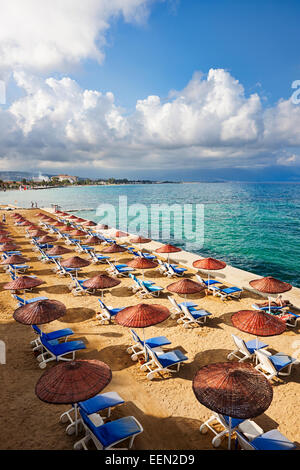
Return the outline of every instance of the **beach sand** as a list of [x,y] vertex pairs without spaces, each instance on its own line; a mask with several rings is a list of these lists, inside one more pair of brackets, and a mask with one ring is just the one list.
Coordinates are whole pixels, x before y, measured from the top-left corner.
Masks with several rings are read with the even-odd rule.
[[[145,430],[135,441],[133,449],[213,449],[211,442],[213,435],[209,430],[206,435],[200,434],[199,427],[212,413],[197,401],[192,390],[192,380],[197,370],[203,365],[227,360],[227,354],[235,348],[230,334],[236,334],[246,340],[254,338],[237,330],[231,325],[231,314],[239,310],[251,308],[252,303],[262,298],[251,292],[245,292],[240,300],[223,301],[219,298],[200,293],[188,297],[213,314],[205,326],[186,329],[171,318],[160,324],[146,330],[146,337],[166,335],[172,343],[167,349],[179,349],[189,357],[178,373],[160,375],[151,381],[147,380],[146,373],[140,370],[139,363],[132,361],[126,349],[132,344],[129,329],[114,324],[100,325],[95,316],[99,310],[98,295],[73,296],[68,289],[70,279],[56,275],[51,271],[52,265],[40,262],[25,234],[25,228],[14,226],[10,213],[6,213],[8,229],[32,268],[29,273],[36,275],[47,283],[28,293],[28,298],[40,295],[63,302],[67,308],[67,315],[61,319],[44,326],[45,331],[69,327],[75,332],[74,339],[83,339],[88,349],[77,352],[76,357],[102,360],[112,368],[113,379],[105,391],[117,391],[127,402],[113,411],[112,418],[130,415],[136,416]],[[3,285],[11,279],[1,268],[0,281],[0,339],[5,341],[7,348],[7,364],[1,365],[0,414],[2,434],[0,441],[0,449],[72,449],[78,437],[66,435],[64,424],[59,423],[59,415],[71,407],[43,403],[35,395],[35,384],[44,371],[40,370],[29,343],[35,337],[31,328],[15,322],[12,315],[17,306],[9,291],[3,290]],[[300,378],[300,365],[295,365],[290,376],[273,380],[274,397],[269,410],[254,420],[266,431],[277,428],[292,441],[300,442],[299,412]],[[127,287],[132,281],[125,278],[120,278],[122,284],[104,293],[105,304],[115,307],[135,305],[141,302],[140,298],[129,291]],[[281,351],[294,356],[300,348],[299,333],[297,329],[288,328],[281,336],[265,338],[270,351]],[[152,270],[144,272],[145,279],[155,280],[158,285],[165,287],[176,280],[167,279],[156,271]],[[104,271],[107,265],[91,265],[82,270],[81,278],[86,278]],[[170,307],[167,290],[157,299],[148,299],[143,302],[161,304]],[[31,221],[37,222],[35,215],[41,210],[17,210]],[[111,258],[125,262],[131,258],[128,254],[120,253]],[[189,270],[188,276],[195,280],[194,271]],[[220,449],[225,449],[227,444],[224,438]],[[64,260],[72,255],[66,253]],[[53,362],[47,365],[47,370],[52,366]],[[177,300],[184,300],[173,294]]]

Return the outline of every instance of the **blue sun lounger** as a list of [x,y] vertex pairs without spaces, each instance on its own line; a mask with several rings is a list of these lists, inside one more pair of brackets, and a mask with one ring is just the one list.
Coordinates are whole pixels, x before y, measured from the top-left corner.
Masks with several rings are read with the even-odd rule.
[[146,352],[150,360],[141,366],[141,370],[148,370],[147,376],[148,380],[152,380],[156,372],[168,371],[169,372],[178,372],[180,367],[181,363],[189,359],[179,350],[175,350],[167,352],[158,349],[154,350],[145,344]]
[[279,430],[275,429],[265,432],[252,420],[248,420],[243,423],[239,425],[236,431],[236,436],[237,438],[236,443],[240,444],[241,448],[245,450],[275,450],[279,451],[288,450],[294,450],[296,447],[296,445],[283,435]]
[[102,311],[103,312],[99,312],[96,316],[96,318],[100,320],[100,323],[105,323],[106,321],[110,321],[119,311],[123,310],[124,306],[123,308],[110,308],[106,306],[102,300],[98,298]]
[[74,444],[74,449],[81,449],[88,450],[86,445],[89,440],[92,440],[98,450],[105,450],[113,448],[117,450],[114,446],[128,439],[129,439],[128,449],[131,449],[135,438],[139,434],[143,432],[143,429],[140,423],[132,416],[125,417],[103,424],[103,421],[100,416],[96,414],[88,415],[80,408],[80,413],[82,421],[86,434],[84,438]]
[[228,298],[240,298],[241,294],[243,290],[237,287],[235,287],[221,288],[214,285],[215,286],[211,286],[210,288],[213,292],[214,297],[215,295],[220,296],[222,300],[226,300]]
[[[111,416],[111,410],[115,407],[124,404],[124,400],[118,393],[114,392],[107,392],[105,393],[99,394],[87,400],[79,402],[77,405],[79,409],[82,409],[85,414],[88,415],[99,413],[102,420],[105,420]],[[74,433],[76,424],[76,418],[78,425],[81,420],[77,413],[73,405],[72,408],[65,412],[60,416],[60,422],[64,423],[69,422],[65,432],[70,435]],[[105,411],[105,416],[101,413]]]
[[38,335],[38,338],[37,338],[31,342],[32,347],[33,345],[33,351],[42,347],[41,339],[42,335],[48,341],[58,340],[62,340],[67,341],[68,337],[74,334],[74,332],[69,328],[62,329],[53,331],[48,333],[44,333],[37,325],[32,325],[32,328],[34,332]]
[[[41,342],[45,350],[45,351],[38,356],[37,359],[39,363],[39,367],[42,369],[46,367],[46,363],[53,360],[60,361],[68,361],[75,360],[75,352],[82,349],[86,349],[84,342],[80,340],[61,343],[57,340],[49,341],[43,336],[41,338]],[[71,355],[71,358],[67,358],[68,355]]]
[[48,300],[48,297],[40,296],[42,297],[37,297],[29,299],[25,299],[25,300],[21,297],[15,294],[13,294],[13,297],[18,301],[19,307],[29,304],[30,304],[37,301],[44,300]]
[[[127,349],[128,354],[131,354],[131,358],[134,362],[135,361],[137,360],[139,355],[143,354],[147,355],[146,354],[144,343],[133,329],[131,329],[132,338],[134,342],[134,344]],[[155,337],[149,338],[145,340],[145,344],[149,346],[151,349],[155,350],[156,348],[160,348],[163,346],[170,345],[171,341],[167,338],[164,336],[158,336],[160,337]]]

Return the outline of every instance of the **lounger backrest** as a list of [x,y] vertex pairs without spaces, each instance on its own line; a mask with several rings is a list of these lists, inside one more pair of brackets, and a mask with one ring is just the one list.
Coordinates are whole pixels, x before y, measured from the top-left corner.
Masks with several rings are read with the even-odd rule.
[[189,310],[185,305],[182,305],[181,307],[184,314],[185,314],[185,318],[186,317],[190,320],[194,320],[194,319]]
[[178,310],[181,310],[179,306],[174,298],[170,296],[168,296],[168,300],[170,301],[173,306],[174,307]]
[[24,299],[16,295],[15,294],[15,298],[23,305],[25,304]]
[[236,430],[236,435],[239,443],[242,449],[247,450],[255,450],[255,449],[248,440],[243,434],[237,431]]
[[196,274],[196,278],[199,283],[204,284],[204,279],[198,274]]
[[40,329],[37,325],[32,325],[32,327],[36,334],[37,333],[39,335],[43,334],[42,333]]
[[238,350],[244,353],[246,356],[250,356],[249,350],[248,350],[246,345],[244,341],[240,338],[233,334],[232,333],[232,337],[235,344]]
[[270,373],[273,374],[277,374],[277,372],[274,366],[267,355],[262,351],[260,350],[256,350],[255,353],[259,361],[261,366],[265,371]]
[[162,366],[157,355],[156,354],[147,344],[145,344],[145,348],[148,356],[156,363],[158,367],[162,367]]
[[169,272],[169,273],[173,275],[174,274],[176,274],[173,268],[169,263],[167,266],[167,268]]
[[136,332],[132,329],[131,328],[132,337],[134,341],[143,345],[143,343]]

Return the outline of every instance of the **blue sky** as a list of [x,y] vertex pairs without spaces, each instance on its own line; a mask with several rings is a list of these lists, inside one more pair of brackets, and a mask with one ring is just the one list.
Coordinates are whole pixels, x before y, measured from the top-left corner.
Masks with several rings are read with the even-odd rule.
[[[237,178],[271,178],[298,179],[300,164],[300,139],[297,131],[300,125],[300,106],[291,101],[293,81],[300,78],[299,38],[300,1],[286,0],[123,0],[87,0],[84,4],[78,0],[54,0],[50,7],[45,0],[27,0],[25,8],[23,0],[12,0],[3,10],[3,24],[8,26],[0,31],[0,75],[7,83],[7,104],[0,109],[0,138],[3,131],[0,169],[37,169],[42,172],[71,172],[84,175],[103,175],[144,177],[148,175],[180,178],[184,173],[187,179],[208,178],[212,175]],[[14,14],[18,5],[19,17]]]
[[223,68],[230,71],[244,86],[247,94],[256,91],[267,98],[267,104],[273,104],[280,98],[289,98],[291,94],[291,83],[300,76],[300,59],[299,54],[300,32],[299,26],[300,14],[300,1],[264,0],[185,0],[180,2],[157,3],[153,7],[147,23],[141,26],[127,24],[121,20],[114,22],[109,33],[105,62],[100,66],[91,60],[85,63],[81,71],[73,75],[82,86],[113,91],[122,106],[133,107],[137,99],[144,98],[153,93],[166,98],[170,89],[182,89],[197,69],[207,73],[210,68]]

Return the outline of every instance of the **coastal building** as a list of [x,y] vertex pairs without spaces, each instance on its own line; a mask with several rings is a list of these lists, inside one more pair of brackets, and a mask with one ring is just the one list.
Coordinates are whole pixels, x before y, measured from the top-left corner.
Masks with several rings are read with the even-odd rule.
[[76,176],[72,176],[64,174],[60,174],[60,175],[53,176],[52,175],[51,180],[58,180],[59,182],[66,181],[66,180],[71,183],[73,184],[77,183],[78,178]]

